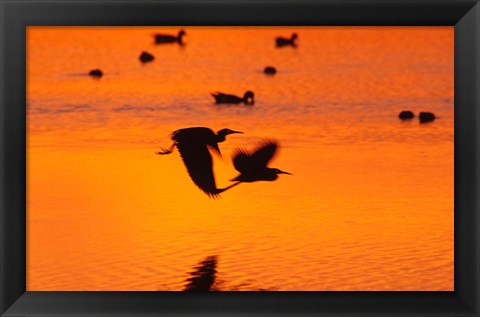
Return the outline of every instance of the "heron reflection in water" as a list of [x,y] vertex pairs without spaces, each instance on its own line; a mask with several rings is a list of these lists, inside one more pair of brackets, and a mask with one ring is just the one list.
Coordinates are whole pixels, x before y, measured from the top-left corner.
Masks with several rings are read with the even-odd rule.
[[178,149],[185,165],[188,173],[193,182],[207,195],[211,198],[216,198],[219,194],[235,185],[235,184],[222,189],[217,189],[213,171],[213,161],[208,148],[212,149],[221,156],[221,153],[217,143],[225,141],[226,136],[230,134],[243,133],[226,128],[214,133],[211,129],[204,127],[193,127],[176,130],[171,134],[171,138],[174,142],[169,149],[163,149],[155,154],[170,154],[175,147]]
[[196,292],[203,291],[213,291],[217,290],[215,287],[217,276],[217,262],[218,264],[217,256],[208,256],[203,260],[196,266],[194,267],[194,271],[189,272],[190,277],[186,280],[187,284],[185,286],[184,291]]

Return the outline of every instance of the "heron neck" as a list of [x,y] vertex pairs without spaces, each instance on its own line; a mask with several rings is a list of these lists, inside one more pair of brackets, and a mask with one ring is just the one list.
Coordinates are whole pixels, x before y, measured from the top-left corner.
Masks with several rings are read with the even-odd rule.
[[225,141],[225,136],[223,135],[217,135],[216,138],[217,143],[219,143]]

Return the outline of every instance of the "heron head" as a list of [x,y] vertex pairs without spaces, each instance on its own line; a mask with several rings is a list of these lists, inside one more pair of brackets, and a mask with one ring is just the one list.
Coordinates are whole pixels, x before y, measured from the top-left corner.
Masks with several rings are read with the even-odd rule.
[[219,130],[217,133],[218,136],[222,139],[224,139],[226,135],[238,133],[243,134],[243,132],[231,130],[232,129],[224,128],[226,129]]
[[297,33],[293,33],[291,37],[291,41],[293,41],[298,38],[298,37]]
[[178,34],[179,39],[180,38],[185,35],[186,35],[186,32],[182,29],[181,29]]
[[249,90],[250,91],[246,91],[243,98],[245,103],[251,105],[255,104],[254,103],[254,94],[253,92]]
[[275,174],[285,174],[292,175],[291,173],[283,171],[279,169],[275,168],[274,170]]

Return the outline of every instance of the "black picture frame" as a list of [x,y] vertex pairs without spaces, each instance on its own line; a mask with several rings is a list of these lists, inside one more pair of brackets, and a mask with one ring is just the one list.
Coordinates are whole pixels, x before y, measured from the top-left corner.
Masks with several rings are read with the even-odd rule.
[[[80,0],[67,1],[51,0],[0,0],[1,40],[1,114],[1,160],[0,309],[1,316],[115,316],[119,315],[138,316],[271,316],[275,315],[324,316],[480,316],[479,299],[480,266],[479,231],[479,156],[480,18],[480,5],[478,0],[423,0],[419,1],[379,0],[339,0],[335,1],[307,0],[232,0],[220,1],[214,0],[140,1],[130,0],[102,1]],[[26,27],[32,25],[132,25],[279,25],[378,25],[455,26],[455,195],[455,271],[454,275],[455,291],[451,292],[225,292],[203,293],[161,292],[26,292],[26,285],[26,62]]]

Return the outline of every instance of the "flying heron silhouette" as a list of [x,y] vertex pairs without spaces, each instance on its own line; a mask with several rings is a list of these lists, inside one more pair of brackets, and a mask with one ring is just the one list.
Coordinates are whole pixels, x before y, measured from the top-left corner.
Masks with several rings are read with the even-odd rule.
[[254,103],[254,93],[251,91],[246,91],[243,97],[239,97],[234,95],[221,93],[221,92],[214,93],[210,94],[214,97],[217,104],[238,104],[243,102],[247,105],[253,105]]
[[192,127],[177,130],[171,133],[171,138],[174,142],[169,149],[163,149],[155,154],[171,154],[175,146],[179,151],[188,173],[194,184],[202,190],[205,194],[211,198],[216,198],[219,194],[234,186],[232,185],[222,189],[217,188],[216,185],[213,170],[213,161],[208,148],[212,149],[221,157],[221,153],[217,143],[225,141],[226,136],[230,134],[243,133],[226,128],[214,133],[211,129],[204,127]]
[[293,33],[291,36],[291,38],[277,37],[276,40],[276,46],[279,47],[289,46],[296,47],[296,45],[295,41],[298,37],[297,33]]
[[278,147],[278,143],[274,141],[268,140],[251,153],[249,153],[242,149],[237,149],[233,156],[233,163],[236,170],[241,173],[231,181],[238,181],[234,185],[244,182],[267,181],[273,181],[277,179],[279,174],[285,174],[292,175],[292,174],[276,168],[271,168],[267,167],[270,160],[275,156]]
[[177,43],[181,45],[183,45],[183,36],[187,34],[186,33],[183,29],[179,31],[177,36],[173,35],[165,34],[158,34],[158,33],[153,35],[155,39],[155,43],[158,44],[173,43]]

